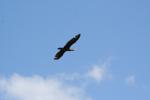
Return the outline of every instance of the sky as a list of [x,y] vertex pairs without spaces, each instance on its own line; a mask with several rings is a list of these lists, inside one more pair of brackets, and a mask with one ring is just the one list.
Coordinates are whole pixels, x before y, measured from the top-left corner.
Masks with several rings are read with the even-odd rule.
[[[150,0],[0,0],[0,75],[0,100],[144,100],[150,100],[150,72],[150,51],[150,9]],[[65,53],[63,57],[57,61],[53,59],[58,47],[64,46],[66,42],[78,33],[82,34],[78,42],[71,47],[76,51]]]

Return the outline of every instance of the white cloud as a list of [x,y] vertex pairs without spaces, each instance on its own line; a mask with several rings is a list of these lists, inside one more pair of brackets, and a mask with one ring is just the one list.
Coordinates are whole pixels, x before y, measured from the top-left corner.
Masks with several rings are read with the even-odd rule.
[[9,100],[89,100],[89,96],[88,98],[85,94],[85,92],[82,88],[65,83],[63,80],[60,80],[56,78],[44,78],[40,76],[36,76],[28,77],[21,76],[17,74],[13,74],[10,78],[0,78],[0,91],[4,92],[5,96],[6,99]]
[[92,79],[97,81],[98,82],[99,82],[107,78],[112,79],[112,75],[108,72],[107,66],[108,67],[106,63],[105,63],[101,65],[96,65],[91,68],[88,73],[89,78],[93,78]]
[[135,86],[136,82],[135,76],[133,75],[128,76],[125,80],[126,84],[130,86]]
[[89,84],[91,80],[91,79],[97,82],[100,82],[105,79],[111,79],[112,77],[112,76],[109,72],[108,67],[109,63],[108,62],[100,65],[98,65],[92,66],[90,70],[86,71],[83,73],[76,73],[78,72],[68,74],[64,73],[59,73],[55,75],[52,76],[54,77],[44,77],[37,75],[25,77],[18,74],[13,74],[12,76],[5,78],[7,77],[0,77],[0,96],[2,95],[5,97],[0,97],[0,99],[2,98],[6,98],[2,100],[93,100],[88,96],[86,94],[86,89]]

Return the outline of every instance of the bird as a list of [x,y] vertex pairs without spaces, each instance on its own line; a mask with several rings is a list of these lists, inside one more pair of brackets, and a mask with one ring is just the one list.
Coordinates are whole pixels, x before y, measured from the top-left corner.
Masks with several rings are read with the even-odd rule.
[[67,42],[64,46],[65,47],[59,47],[58,50],[59,50],[55,55],[54,61],[55,60],[57,60],[61,58],[66,51],[74,51],[74,50],[69,48],[80,38],[81,34],[76,34],[78,35],[74,35],[76,36],[74,37]]

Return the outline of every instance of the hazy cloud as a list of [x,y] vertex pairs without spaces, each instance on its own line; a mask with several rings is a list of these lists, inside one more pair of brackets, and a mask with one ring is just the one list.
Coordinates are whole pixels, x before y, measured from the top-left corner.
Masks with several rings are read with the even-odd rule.
[[104,80],[103,79],[106,72],[105,70],[106,70],[104,67],[94,66],[93,67],[89,72],[88,74],[89,76],[90,77],[95,80],[98,81]]
[[131,86],[135,86],[136,82],[135,76],[133,75],[129,75],[131,76],[126,77],[125,81],[127,85]]

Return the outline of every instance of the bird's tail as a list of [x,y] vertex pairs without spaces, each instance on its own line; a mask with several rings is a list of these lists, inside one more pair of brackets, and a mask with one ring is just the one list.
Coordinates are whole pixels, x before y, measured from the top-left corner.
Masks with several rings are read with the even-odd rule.
[[66,51],[76,51],[73,49],[69,49]]
[[63,47],[59,47],[58,50],[61,50],[62,48]]

